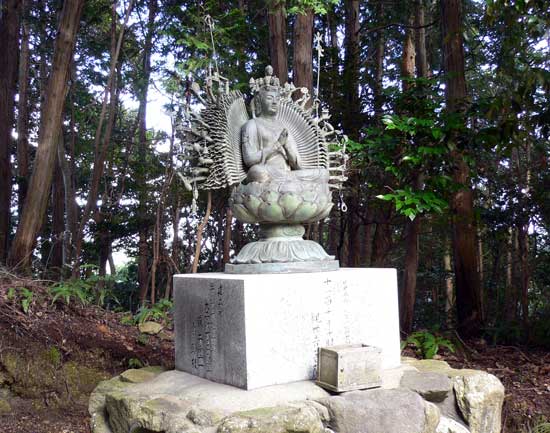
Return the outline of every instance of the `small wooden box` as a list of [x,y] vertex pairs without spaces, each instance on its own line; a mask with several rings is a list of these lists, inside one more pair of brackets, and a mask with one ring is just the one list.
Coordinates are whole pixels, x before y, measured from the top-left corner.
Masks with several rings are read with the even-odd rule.
[[381,363],[382,357],[380,348],[361,344],[343,345],[329,347],[319,348],[318,357],[318,379],[316,383],[320,386],[334,392],[341,392],[362,389],[372,388],[381,386]]

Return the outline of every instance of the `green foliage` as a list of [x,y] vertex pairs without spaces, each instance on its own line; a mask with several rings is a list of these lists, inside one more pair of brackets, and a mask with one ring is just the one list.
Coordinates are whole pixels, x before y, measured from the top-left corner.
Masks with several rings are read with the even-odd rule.
[[57,347],[53,346],[52,346],[47,350],[46,355],[47,357],[49,362],[55,367],[57,367],[61,365],[62,356],[61,353]]
[[386,90],[388,98],[393,99],[397,108],[395,113],[384,115],[380,125],[366,129],[366,139],[363,144],[350,142],[349,149],[352,154],[365,154],[367,163],[379,169],[385,178],[385,187],[391,190],[390,193],[376,195],[379,199],[393,203],[397,212],[412,220],[420,214],[442,213],[448,209],[448,195],[456,187],[453,183],[450,174],[451,151],[453,147],[452,141],[446,138],[462,124],[453,117],[443,114],[443,102],[436,81],[425,79],[408,79],[410,87],[405,93],[396,88]]
[[28,314],[31,305],[33,301],[34,295],[32,291],[27,288],[23,287],[12,287],[8,289],[7,298],[14,301],[19,301],[22,309],[25,314]]
[[543,418],[535,422],[534,426],[529,428],[528,429],[526,433],[550,433],[550,422],[546,419]]
[[397,190],[392,193],[383,195],[378,195],[377,198],[387,201],[393,201],[397,211],[406,216],[411,220],[414,220],[419,213],[429,213],[434,212],[441,213],[448,207],[448,203],[444,200],[438,197],[431,191],[415,191],[408,187],[402,190]]
[[90,287],[85,280],[77,278],[72,279],[55,284],[49,291],[50,295],[52,299],[51,303],[54,304],[59,300],[63,301],[67,306],[73,301],[79,301],[82,306],[90,305],[92,301],[92,296],[90,292]]
[[92,269],[92,274],[86,278],[72,278],[58,283],[51,287],[49,292],[52,299],[51,303],[53,304],[60,300],[68,305],[72,302],[78,302],[83,306],[94,304],[101,306],[106,304],[107,299],[117,302],[116,296],[110,287],[115,283],[124,281],[126,277],[119,275],[111,275],[99,276],[97,273],[97,266],[93,265],[83,265],[82,269]]
[[167,323],[171,320],[169,315],[173,308],[173,301],[167,299],[163,299],[151,306],[143,306],[139,308],[137,313],[134,316],[130,315],[123,316],[120,323],[127,325],[131,325],[140,324],[149,321],[154,321],[162,323]]
[[149,342],[149,336],[145,334],[139,334],[139,335],[136,340],[138,344],[142,346],[146,346]]
[[441,347],[444,347],[453,352],[455,351],[455,346],[451,341],[439,335],[426,331],[418,331],[411,334],[406,340],[401,343],[401,348],[403,349],[409,345],[413,347],[418,355],[419,355],[424,359],[432,359],[438,352]]
[[143,363],[137,358],[131,358],[128,360],[128,364],[129,368],[133,369],[137,369],[142,368],[144,367]]
[[317,15],[323,15],[327,14],[330,7],[338,4],[340,2],[337,0],[291,0],[289,5],[288,12],[289,15],[300,14],[305,14],[307,10],[312,10]]
[[124,325],[134,325],[135,323],[134,318],[132,314],[127,314],[121,317],[123,318],[120,319],[120,323]]
[[485,328],[484,333],[488,341],[490,341],[492,345],[501,344],[508,344],[513,345],[520,344],[524,337],[524,330],[522,324],[518,321],[498,321],[494,326]]

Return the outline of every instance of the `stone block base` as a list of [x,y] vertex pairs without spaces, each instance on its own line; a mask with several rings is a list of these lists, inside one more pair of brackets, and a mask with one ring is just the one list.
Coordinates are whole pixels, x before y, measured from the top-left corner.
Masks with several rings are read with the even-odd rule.
[[364,344],[380,347],[382,356],[382,368],[394,368],[400,365],[400,352],[396,273],[394,269],[372,269],[355,268],[321,273],[254,275],[205,274],[179,275],[174,276],[176,350],[176,369],[214,381],[248,389],[303,380],[315,379],[319,347],[347,344]]

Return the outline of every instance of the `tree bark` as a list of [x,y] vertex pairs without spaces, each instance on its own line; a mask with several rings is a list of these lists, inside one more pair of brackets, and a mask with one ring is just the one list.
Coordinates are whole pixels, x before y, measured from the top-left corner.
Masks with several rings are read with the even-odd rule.
[[514,322],[517,318],[517,304],[518,298],[514,278],[514,253],[517,248],[518,241],[517,230],[515,227],[510,227],[508,231],[507,250],[506,273],[506,281],[504,297],[504,315],[507,322]]
[[269,52],[272,66],[275,74],[279,79],[282,85],[288,81],[287,43],[287,34],[286,19],[285,0],[275,0],[269,3],[267,16],[269,39]]
[[371,261],[371,266],[376,267],[385,267],[387,263],[387,257],[392,245],[392,229],[390,223],[393,212],[392,208],[389,206],[385,206],[377,211],[377,216],[376,227],[374,231]]
[[293,82],[296,87],[304,87],[308,89],[310,95],[312,95],[313,85],[313,25],[314,15],[312,9],[308,9],[303,13],[298,13],[295,20],[294,29],[293,76]]
[[18,92],[19,96],[18,107],[17,130],[17,171],[18,193],[18,212],[20,216],[22,211],[27,191],[29,178],[29,145],[28,141],[29,119],[28,99],[29,93],[28,89],[29,85],[29,59],[30,55],[29,44],[29,25],[27,19],[27,0],[23,0],[22,5],[21,46],[19,62],[18,84],[19,88]]
[[[416,297],[417,277],[419,262],[419,243],[421,220],[421,215],[417,215],[414,220],[407,220],[405,227],[406,237],[406,249],[402,288],[401,311],[401,330],[408,335],[413,330],[414,310]],[[414,19],[415,28],[414,35],[414,46],[410,46],[413,35],[410,29],[407,33],[404,45],[404,60],[403,75],[405,79],[402,87],[406,89],[410,86],[406,79],[414,75],[414,64],[416,64],[417,78],[428,78],[428,72],[426,61],[426,50],[425,31],[419,27],[424,23],[423,0],[417,0]],[[412,187],[417,191],[424,189],[422,172],[415,170],[413,176]],[[433,296],[435,302],[438,296]]]
[[71,150],[71,159],[70,163],[67,158],[62,132],[60,135],[61,140],[57,150],[57,159],[61,172],[63,184],[65,216],[65,224],[63,236],[63,264],[71,264],[73,256],[73,242],[77,232],[77,223],[78,209],[76,201],[76,195],[74,181],[74,155]]
[[520,282],[520,292],[521,296],[520,299],[521,303],[522,321],[525,331],[529,331],[529,303],[528,292],[531,275],[528,258],[529,258],[528,224],[521,224],[518,228],[518,233],[519,259],[521,271]]
[[[403,45],[402,58],[402,67],[401,71],[402,81],[402,88],[404,92],[409,90],[411,86],[409,79],[414,77],[415,66],[416,58],[416,53],[414,41],[414,30],[410,27],[408,27],[405,33],[405,37]],[[409,20],[409,25],[413,24],[413,16]]]
[[[459,332],[464,336],[478,335],[483,325],[482,321],[483,317],[481,306],[480,285],[477,260],[475,219],[473,201],[473,192],[470,185],[470,172],[464,153],[459,144],[460,138],[457,133],[450,133],[448,139],[455,144],[452,154],[454,166],[453,173],[453,180],[462,187],[452,196],[453,236],[454,266],[456,282],[457,323]],[[463,114],[467,101],[467,89],[466,85],[464,51],[462,35],[462,19],[461,0],[441,0],[441,14],[444,68],[446,79],[446,96],[447,110],[452,113]]]
[[[361,110],[359,94],[359,54],[360,50],[358,34],[359,30],[359,0],[346,0],[344,4],[345,8],[345,51],[343,76],[344,88],[344,106],[342,122],[344,131],[352,140],[359,141],[359,133],[361,126]],[[350,267],[356,267],[359,262],[359,257],[358,220],[357,215],[359,207],[359,194],[361,180],[357,170],[350,175],[349,185],[353,189],[346,199],[349,209],[346,216],[347,240],[343,256],[347,259],[346,263]]]
[[448,328],[452,327],[452,319],[453,311],[455,304],[455,300],[453,280],[451,273],[452,273],[450,246],[448,240],[445,243],[445,249],[444,253],[443,262],[445,274],[445,291],[446,295],[445,300],[445,305],[446,321]]
[[[521,312],[523,327],[527,336],[529,333],[529,302],[528,293],[531,277],[531,272],[529,262],[529,214],[522,214],[517,225],[518,241],[518,259],[520,272],[519,283]],[[513,158],[517,166],[518,179],[521,190],[524,195],[528,195],[531,188],[531,145],[528,141],[525,148],[524,163],[524,169],[523,171],[519,153],[522,148],[517,148],[513,153]]]
[[[65,227],[65,221],[64,217],[65,211],[65,203],[64,198],[65,194],[63,184],[63,177],[61,168],[57,157],[52,191],[52,228],[51,232],[52,248],[51,257],[49,263],[50,267],[52,270],[51,275],[55,278],[59,278],[62,274],[64,253],[63,255],[63,235]],[[62,146],[62,139],[61,142],[58,146]]]
[[[374,74],[373,97],[373,105],[375,117],[378,122],[382,118],[384,99],[383,92],[384,59],[385,51],[385,40],[384,31],[380,30],[377,35],[376,44]],[[382,1],[378,1],[376,8],[377,21],[382,23],[384,14],[383,3]]]
[[222,261],[224,265],[229,262],[230,258],[231,240],[232,230],[233,214],[231,208],[228,207],[226,211],[226,216],[224,236],[223,259]]
[[345,51],[343,76],[344,92],[344,101],[343,126],[344,132],[354,140],[359,140],[359,131],[361,127],[361,109],[359,99],[359,70],[360,62],[359,55],[360,51],[359,42],[359,30],[360,26],[359,17],[359,0],[347,0],[344,2],[345,10]]
[[[401,331],[408,334],[412,331],[415,299],[416,295],[416,282],[418,263],[418,237],[420,228],[418,216],[413,221],[407,220],[404,227],[405,235],[405,259],[403,276],[400,295],[400,319]],[[410,90],[411,86],[410,78],[414,78],[414,72],[416,55],[416,51],[414,41],[415,34],[412,28],[408,28],[405,34],[405,38],[403,42],[401,75],[402,79],[402,88],[404,92]],[[411,16],[408,23],[412,24],[414,18]]]
[[0,263],[4,263],[7,257],[10,228],[10,217],[12,182],[12,175],[10,157],[12,145],[12,134],[14,119],[15,96],[17,84],[17,78],[19,27],[21,11],[21,0],[6,0],[0,3],[0,40],[2,44],[3,59],[0,63]]
[[416,57],[415,61],[416,65],[417,77],[427,78],[430,76],[427,59],[426,46],[425,14],[424,0],[415,0],[415,14],[414,18],[415,36],[415,47]]
[[52,72],[48,81],[40,128],[38,146],[34,168],[23,210],[21,221],[18,228],[10,254],[10,265],[27,270],[30,266],[32,253],[36,238],[46,212],[55,166],[63,108],[67,89],[67,79],[84,0],[66,0],[62,9],[58,34],[56,39],[52,64]]
[[[131,0],[126,11],[123,25],[117,39],[116,34],[117,15],[116,10],[116,3],[113,3],[113,7],[111,29],[111,56],[110,69],[106,87],[105,87],[103,100],[97,128],[95,133],[94,144],[95,153],[94,158],[94,166],[85,207],[81,218],[75,243],[75,257],[76,261],[73,270],[73,276],[78,275],[83,242],[84,230],[89,221],[90,217],[93,217],[97,207],[97,200],[99,192],[100,182],[103,175],[105,163],[112,132],[114,126],[118,96],[117,89],[117,76],[116,71],[125,29],[128,22],[133,5],[133,1]],[[104,131],[104,124],[107,112],[107,106],[109,107],[108,120]]]
[[413,330],[414,308],[416,296],[416,291],[417,275],[419,256],[418,252],[419,246],[420,220],[418,216],[414,220],[407,223],[406,228],[406,249],[402,288],[402,295],[400,305],[400,317],[401,331],[408,334]]
[[147,201],[149,197],[146,180],[145,171],[146,164],[147,142],[146,134],[147,130],[146,119],[147,99],[151,69],[151,57],[154,28],[154,21],[156,16],[158,4],[156,0],[149,0],[149,13],[147,27],[147,32],[144,45],[142,67],[141,85],[138,90],[139,96],[138,125],[138,156],[139,166],[137,174],[137,181],[139,189],[138,198],[139,202],[137,219],[138,218],[139,235],[138,250],[138,272],[139,294],[140,303],[143,304],[147,296],[149,276],[149,247],[148,242],[150,222],[147,213]]
[[207,206],[204,218],[199,225],[197,229],[197,235],[194,255],[191,273],[197,273],[198,268],[199,264],[200,254],[202,243],[202,239],[204,231],[209,219],[212,207],[212,192],[208,190],[207,195]]

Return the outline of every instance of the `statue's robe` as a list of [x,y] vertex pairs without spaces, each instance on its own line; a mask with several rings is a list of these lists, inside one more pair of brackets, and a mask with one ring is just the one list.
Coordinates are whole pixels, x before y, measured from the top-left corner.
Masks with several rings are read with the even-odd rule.
[[293,181],[328,182],[328,170],[322,169],[303,169],[296,144],[292,136],[288,134],[286,145],[267,157],[263,149],[276,143],[285,127],[279,120],[258,118],[248,120],[241,130],[241,147],[244,164],[247,168],[247,175],[246,182]]

